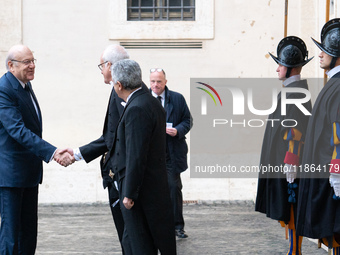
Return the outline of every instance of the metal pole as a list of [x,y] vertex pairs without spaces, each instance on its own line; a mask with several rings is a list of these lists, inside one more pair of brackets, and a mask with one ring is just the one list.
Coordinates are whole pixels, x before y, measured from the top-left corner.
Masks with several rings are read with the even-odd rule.
[[[288,15],[288,0],[285,0],[285,6],[284,21],[284,37],[288,36],[287,35],[287,31]],[[285,225],[285,237],[287,241],[288,238],[288,225]]]
[[288,15],[288,0],[285,0],[285,11],[284,26],[284,37],[288,36],[287,35],[287,31]]
[[[325,18],[326,16],[325,21],[326,24],[329,20],[330,6],[330,0],[326,0],[326,13]],[[326,84],[328,79],[327,78],[326,71],[324,71],[324,85]]]
[[329,20],[330,6],[330,0],[326,0],[326,22],[330,21]]

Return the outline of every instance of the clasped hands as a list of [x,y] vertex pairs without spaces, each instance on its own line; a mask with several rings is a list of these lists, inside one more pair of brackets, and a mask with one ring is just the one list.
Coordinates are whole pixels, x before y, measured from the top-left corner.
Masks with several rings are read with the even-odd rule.
[[75,159],[73,154],[73,150],[69,148],[65,149],[57,149],[53,157],[54,160],[61,165],[65,167],[69,166],[70,165],[75,162]]

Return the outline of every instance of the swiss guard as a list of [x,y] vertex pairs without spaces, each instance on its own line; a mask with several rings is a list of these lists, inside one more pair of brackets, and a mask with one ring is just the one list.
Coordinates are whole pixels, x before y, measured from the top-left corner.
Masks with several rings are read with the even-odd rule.
[[320,68],[324,69],[329,79],[317,97],[310,120],[307,131],[304,152],[302,159],[300,182],[300,190],[298,199],[297,230],[298,234],[308,237],[318,239],[330,248],[333,248],[333,254],[339,254],[340,236],[340,19],[336,18],[327,22],[322,29],[321,34],[321,44],[313,39],[314,42],[321,51],[319,55],[320,61]]
[[[286,115],[282,115],[281,102],[281,92],[278,97],[276,110],[267,118],[280,120],[272,123],[268,121],[263,140],[260,162],[260,169],[256,201],[255,210],[265,214],[270,218],[279,221],[283,227],[288,228],[289,238],[289,246],[288,255],[301,255],[301,249],[302,237],[297,235],[295,225],[297,202],[297,197],[299,189],[299,181],[297,177],[301,160],[309,116],[304,114],[295,104],[287,104],[286,109]],[[283,87],[292,88],[302,88],[308,91],[308,86],[307,81],[302,79],[300,74],[303,66],[309,62],[312,58],[308,58],[308,52],[305,44],[303,40],[295,36],[289,36],[282,39],[279,43],[277,49],[277,57],[269,53],[270,55],[278,65],[276,71]],[[300,99],[305,97],[305,94],[293,92],[286,95],[287,99]],[[311,102],[309,101],[302,105],[311,113]],[[291,122],[293,125],[280,125],[283,120],[287,123]]]

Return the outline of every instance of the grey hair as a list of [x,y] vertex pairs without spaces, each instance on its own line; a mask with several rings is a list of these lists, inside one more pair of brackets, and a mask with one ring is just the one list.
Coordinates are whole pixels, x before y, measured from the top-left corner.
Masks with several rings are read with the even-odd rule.
[[14,55],[12,54],[8,54],[6,58],[6,64],[5,62],[7,71],[11,71],[10,70],[8,63],[12,58],[13,60]]
[[136,61],[128,59],[124,59],[117,62],[112,66],[111,75],[112,73],[112,79],[115,84],[119,81],[126,90],[132,90],[137,88],[141,86],[142,82],[141,71],[139,64]]
[[[18,45],[14,46],[9,50],[5,61],[7,62],[5,63],[7,71],[11,71],[10,70],[8,63],[10,61],[13,59],[17,58],[15,57],[18,50],[20,48],[25,47],[22,45]],[[14,62],[16,66],[16,64],[14,61],[13,64]]]
[[111,45],[109,45],[104,51],[102,57],[103,61],[106,62],[106,61],[111,63],[112,65],[116,62],[120,60],[127,59],[129,59],[129,55],[125,48],[119,45],[115,44]]

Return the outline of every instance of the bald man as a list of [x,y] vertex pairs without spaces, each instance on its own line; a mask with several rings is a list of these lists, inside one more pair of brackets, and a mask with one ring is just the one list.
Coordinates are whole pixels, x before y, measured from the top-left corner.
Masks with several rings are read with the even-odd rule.
[[27,46],[21,45],[15,45],[9,51],[6,60],[6,68],[9,71],[0,78],[0,171],[0,214],[1,218],[0,237],[0,254],[34,254],[36,249],[37,233],[38,184],[42,182],[43,169],[42,160],[47,163],[54,159],[65,166],[71,164],[74,158],[67,153],[62,154],[62,150],[58,149],[54,146],[42,139],[42,118],[40,108],[36,97],[32,89],[30,81],[34,79],[35,67],[35,60],[31,51]]

